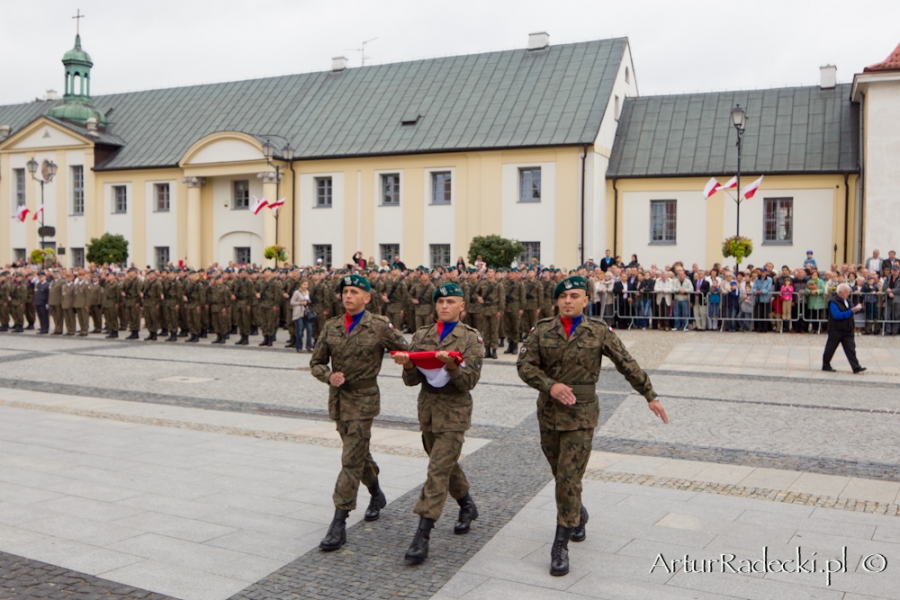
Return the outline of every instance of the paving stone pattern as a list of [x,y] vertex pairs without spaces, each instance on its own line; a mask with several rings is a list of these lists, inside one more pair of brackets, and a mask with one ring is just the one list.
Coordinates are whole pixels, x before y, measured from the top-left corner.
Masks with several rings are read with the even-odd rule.
[[30,600],[38,598],[50,600],[120,600],[170,600],[170,597],[99,578],[42,562],[25,558],[0,551],[0,598],[7,600]]

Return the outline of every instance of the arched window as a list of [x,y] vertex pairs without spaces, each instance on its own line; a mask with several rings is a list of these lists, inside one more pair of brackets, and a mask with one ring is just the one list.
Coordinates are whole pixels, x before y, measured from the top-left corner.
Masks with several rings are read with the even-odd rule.
[[630,71],[628,66],[626,66],[625,69],[624,73],[624,77],[625,83],[630,83]]
[[76,72],[72,77],[72,95],[80,95],[79,87],[81,83],[80,75]]

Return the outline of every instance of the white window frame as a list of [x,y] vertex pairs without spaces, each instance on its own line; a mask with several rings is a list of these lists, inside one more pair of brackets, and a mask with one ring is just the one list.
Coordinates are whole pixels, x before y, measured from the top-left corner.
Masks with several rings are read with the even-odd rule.
[[[518,194],[517,202],[522,203],[540,203],[543,197],[542,184],[543,184],[542,167],[538,166],[524,166],[518,168],[517,176]],[[533,172],[538,171],[539,177],[538,198],[536,199],[529,194],[528,198],[524,198],[525,184],[526,186],[525,173],[532,173],[528,179],[528,184],[531,188],[533,193]]]
[[[111,186],[111,202],[112,214],[128,214],[128,186],[125,184],[116,184]],[[124,195],[124,210],[119,210],[119,190],[121,190]]]
[[[380,260],[387,260],[389,264],[393,262],[394,255],[400,256],[400,249],[401,245],[398,243],[389,243],[387,244],[383,243],[379,244]],[[385,255],[385,247],[396,248],[396,252],[391,252],[387,255]]]
[[[431,267],[435,268],[439,266],[444,267],[450,266],[452,263],[452,244],[447,243],[445,244],[429,244],[429,258],[431,262]],[[446,262],[440,265],[435,259],[435,250],[438,248],[446,248]]]
[[[428,188],[426,197],[429,198],[429,204],[437,206],[448,206],[454,204],[455,196],[455,173],[453,169],[427,169],[426,184]],[[436,181],[438,176],[448,176],[450,185],[449,195],[449,199],[446,198],[446,192],[445,190],[440,194],[445,197],[438,201],[436,193]]]
[[[332,208],[334,203],[334,181],[332,176],[328,175],[324,176],[317,176],[313,177],[314,193],[314,199],[313,208]],[[327,186],[325,202],[320,201],[324,199],[320,194],[320,183],[324,184],[327,183]]]
[[[396,170],[387,170],[376,173],[377,180],[378,206],[389,207],[397,207],[401,206],[402,200],[403,176],[402,171]],[[386,178],[390,176],[396,176],[397,180],[396,189],[396,202],[385,202],[385,188]]]
[[22,168],[16,168],[12,170],[13,172],[13,179],[12,183],[13,187],[12,194],[14,199],[12,215],[15,215],[19,206],[25,205],[27,201],[27,186],[26,169]]
[[319,248],[326,249],[327,247],[327,250],[321,258],[323,258],[322,267],[327,268],[333,264],[333,244],[313,244],[313,260],[314,264],[318,265],[319,253]]
[[[763,232],[763,245],[777,245],[788,246],[793,245],[795,206],[793,197],[772,197],[763,199],[762,207],[763,213],[762,218]],[[781,203],[787,201],[789,204],[790,217],[786,220],[790,234],[786,239],[778,239],[778,227],[781,222],[777,213]],[[771,203],[776,203],[776,214],[773,222],[776,229],[775,234],[775,239],[769,239],[767,235],[767,230],[770,220],[768,217],[768,208]]]
[[[521,241],[524,247],[524,251],[517,258],[517,264],[524,264],[527,266],[531,266],[531,258],[536,257],[540,265],[541,263],[541,241]],[[529,249],[529,244],[533,245],[537,245],[537,254],[533,252],[534,248]]]
[[[233,254],[234,262],[238,264],[246,264],[244,265],[252,264],[252,247],[233,247]],[[246,250],[248,260],[242,262],[239,255],[242,250]]]
[[[234,179],[236,180],[231,180],[231,189],[230,193],[231,197],[231,206],[232,210],[248,210],[251,208],[250,201],[250,181],[242,179],[240,180]],[[238,183],[246,183],[246,205],[239,205],[236,193]]]
[[71,259],[73,268],[85,266],[86,258],[85,247],[79,247],[77,248],[69,248],[69,252]]
[[[152,184],[153,194],[153,212],[164,212],[166,213],[171,211],[171,186],[169,182],[161,182]],[[165,189],[165,208],[160,208],[160,194],[163,189]]]
[[[83,216],[85,208],[84,185],[84,169],[83,165],[74,165],[70,166],[72,185],[71,189],[72,193],[72,216]],[[78,184],[80,178],[80,187]]]
[[[650,220],[649,225],[650,227],[649,240],[650,245],[677,245],[677,231],[678,207],[677,200],[673,199],[654,199],[650,201]],[[658,240],[654,240],[654,206],[664,206],[662,218],[662,239]],[[670,204],[675,206],[674,227],[674,234],[672,239],[668,239],[668,212],[667,208]]]
[[[154,255],[156,263],[156,268],[159,270],[166,268],[166,266],[171,259],[170,246],[160,246],[158,247],[154,247]],[[165,260],[161,260],[161,256],[163,249],[165,256]]]

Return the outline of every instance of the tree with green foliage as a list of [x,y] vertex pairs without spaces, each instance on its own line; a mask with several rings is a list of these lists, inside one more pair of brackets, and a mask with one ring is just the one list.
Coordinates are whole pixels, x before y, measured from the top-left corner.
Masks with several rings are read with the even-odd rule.
[[99,238],[92,238],[90,242],[87,246],[87,251],[86,260],[96,265],[109,264],[125,264],[128,258],[128,247],[129,243],[122,235],[106,233]]
[[503,238],[498,235],[489,235],[487,236],[477,236],[473,238],[469,246],[468,259],[470,264],[474,264],[478,256],[490,267],[509,267],[524,250],[523,244],[516,240]]

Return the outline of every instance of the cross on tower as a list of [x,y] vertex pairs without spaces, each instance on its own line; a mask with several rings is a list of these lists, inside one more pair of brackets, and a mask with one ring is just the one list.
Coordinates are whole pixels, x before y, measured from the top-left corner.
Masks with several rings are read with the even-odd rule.
[[80,35],[80,20],[81,18],[85,18],[85,15],[81,15],[80,13],[80,9],[77,9],[76,14],[76,16],[71,17],[76,20],[76,33]]

